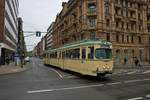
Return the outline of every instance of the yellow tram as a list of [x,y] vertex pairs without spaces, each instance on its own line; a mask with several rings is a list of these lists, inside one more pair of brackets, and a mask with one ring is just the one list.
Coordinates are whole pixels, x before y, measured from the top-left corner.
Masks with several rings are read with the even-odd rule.
[[111,43],[106,41],[107,40],[83,40],[81,41],[80,41],[68,44],[56,49],[51,49],[46,51],[45,54],[44,60],[44,64],[49,65],[55,66],[60,68],[64,70],[68,70],[76,72],[84,75],[97,76],[101,75],[103,76],[107,74],[112,74],[113,68],[112,50],[112,45]]

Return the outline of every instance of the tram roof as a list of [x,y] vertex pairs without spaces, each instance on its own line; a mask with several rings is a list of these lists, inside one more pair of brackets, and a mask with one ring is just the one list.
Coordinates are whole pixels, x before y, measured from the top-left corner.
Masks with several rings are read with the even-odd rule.
[[107,41],[103,39],[99,40],[95,40],[85,39],[87,40],[83,40],[71,43],[67,44],[66,44],[63,46],[59,48],[53,49],[46,50],[48,51],[46,52],[51,51],[60,50],[70,48],[74,48],[80,46],[90,45],[94,44],[107,45],[111,45],[112,43]]

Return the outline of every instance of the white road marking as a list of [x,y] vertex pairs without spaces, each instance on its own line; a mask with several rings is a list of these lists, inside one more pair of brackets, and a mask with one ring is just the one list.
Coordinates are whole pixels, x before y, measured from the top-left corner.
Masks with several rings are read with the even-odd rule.
[[147,98],[150,98],[150,95],[146,95]]
[[48,89],[50,90],[46,89],[48,90],[40,90],[30,91],[26,92],[30,94],[33,93],[38,93],[47,92],[51,92],[53,90]]
[[70,90],[81,89],[88,88],[97,87],[104,86],[104,84],[98,84],[96,85],[90,85],[84,86],[74,87],[62,88],[56,89],[52,89],[40,90],[28,91],[26,92],[30,94],[35,93],[39,93],[48,92],[57,91]]
[[[149,81],[150,79],[150,78],[146,79],[141,79],[131,80],[120,82],[111,83],[103,84],[89,85],[84,86],[72,87],[60,88],[56,89],[52,89],[38,90],[28,91],[26,92],[30,94],[33,93],[37,93],[50,92],[57,91],[70,90],[80,89],[89,88],[98,87],[106,85],[116,85],[124,83],[131,83],[145,81]],[[137,97],[139,98],[132,98],[127,100],[138,100],[143,98],[141,97]],[[150,95],[145,96],[148,97],[150,97]]]
[[144,98],[142,97],[136,97],[138,98],[133,98],[127,100],[140,100]]
[[57,73],[60,78],[64,78],[63,77],[57,70],[50,68],[51,70]]
[[68,76],[65,78],[77,78],[77,76]]
[[121,84],[121,82],[117,82],[113,83],[109,83],[106,85],[114,85]]
[[149,81],[150,79],[150,78],[146,79],[143,79],[143,81]]
[[111,75],[114,75],[121,74],[121,72],[115,72]]
[[141,74],[145,74],[150,73],[150,70],[146,71]]
[[126,73],[128,74],[128,75],[136,73],[138,71],[133,71],[131,72]]
[[137,79],[136,80],[132,80],[124,81],[124,83],[130,83],[143,81],[144,80]]

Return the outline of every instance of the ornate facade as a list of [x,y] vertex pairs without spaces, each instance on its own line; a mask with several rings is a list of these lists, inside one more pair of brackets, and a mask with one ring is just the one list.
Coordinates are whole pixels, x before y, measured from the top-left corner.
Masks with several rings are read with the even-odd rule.
[[117,64],[119,65],[124,63],[125,58],[128,64],[133,64],[134,62],[134,58],[137,57],[142,63],[146,63],[150,62],[150,4],[149,6],[150,1],[148,0],[69,0],[69,1],[62,4],[63,8],[62,10],[57,16],[53,26],[53,46],[56,48],[61,46],[64,44],[75,41],[88,38],[93,39],[105,39],[112,42],[113,44],[113,54],[116,66]]

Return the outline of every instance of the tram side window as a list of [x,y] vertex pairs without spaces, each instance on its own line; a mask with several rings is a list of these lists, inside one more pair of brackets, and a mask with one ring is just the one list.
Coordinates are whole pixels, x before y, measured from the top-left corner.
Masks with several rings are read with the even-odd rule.
[[80,57],[80,49],[78,48],[79,49],[75,49],[67,50],[66,52],[66,56],[64,57],[71,59],[79,59]]
[[47,57],[47,58],[51,58],[50,54],[48,52]]
[[74,57],[75,59],[79,59],[80,57],[80,49],[78,48],[79,49],[74,49]]
[[54,53],[54,58],[57,58],[57,52]]
[[57,58],[57,52],[54,52],[50,54],[50,57],[53,58]]
[[64,60],[65,56],[65,52],[62,52],[62,57]]
[[66,52],[65,58],[70,58],[70,53],[68,49]]
[[82,59],[86,59],[86,49],[84,47],[82,50]]
[[70,50],[70,58],[73,59],[79,59],[80,55],[80,49],[78,48],[76,49],[74,49]]
[[59,58],[61,58],[62,53],[60,51],[59,54]]
[[88,59],[93,59],[94,57],[94,47],[88,47]]

